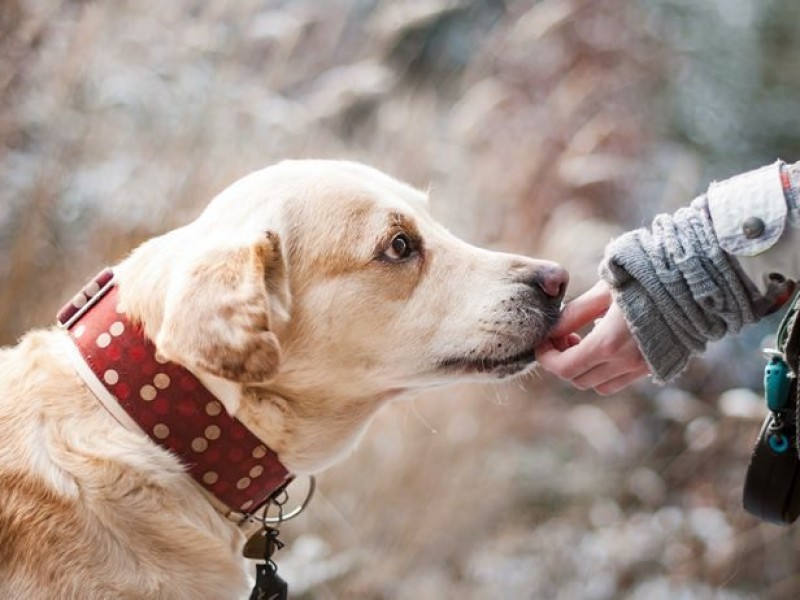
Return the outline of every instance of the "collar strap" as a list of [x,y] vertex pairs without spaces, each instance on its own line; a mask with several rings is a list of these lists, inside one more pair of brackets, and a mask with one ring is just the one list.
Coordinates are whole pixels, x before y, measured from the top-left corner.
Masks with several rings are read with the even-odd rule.
[[[132,422],[155,443],[177,456],[197,483],[230,510],[251,515],[290,481],[291,476],[272,451],[236,419],[228,415],[221,404],[188,369],[159,357],[152,342],[146,338],[140,325],[130,321],[118,305],[118,294],[112,270],[106,269],[100,273],[58,313],[58,323],[68,331],[89,371],[78,369],[83,377],[92,376],[98,381],[86,383],[115,417],[126,426]],[[116,405],[126,413],[121,416]]]

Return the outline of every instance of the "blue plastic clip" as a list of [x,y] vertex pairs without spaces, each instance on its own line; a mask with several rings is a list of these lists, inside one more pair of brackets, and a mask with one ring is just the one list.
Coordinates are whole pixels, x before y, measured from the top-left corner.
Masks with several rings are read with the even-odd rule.
[[774,412],[782,410],[786,408],[789,398],[791,386],[790,371],[788,366],[781,356],[777,355],[773,355],[765,367],[764,374],[764,386],[766,402],[769,410]]

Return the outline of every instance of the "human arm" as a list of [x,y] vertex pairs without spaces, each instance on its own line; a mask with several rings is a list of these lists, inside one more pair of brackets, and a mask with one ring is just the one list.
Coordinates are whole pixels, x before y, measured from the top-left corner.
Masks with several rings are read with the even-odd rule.
[[546,342],[536,351],[540,365],[582,389],[592,388],[601,393],[612,393],[649,372],[661,383],[675,377],[684,369],[691,355],[704,351],[707,342],[737,331],[745,324],[755,322],[777,305],[786,289],[780,278],[793,278],[799,274],[800,244],[797,202],[800,188],[800,163],[787,167],[777,164],[711,186],[708,193],[673,215],[658,215],[650,228],[627,233],[609,244],[601,270],[603,282],[568,305],[551,338],[557,342],[596,317],[601,317],[591,332],[579,343],[562,344]]

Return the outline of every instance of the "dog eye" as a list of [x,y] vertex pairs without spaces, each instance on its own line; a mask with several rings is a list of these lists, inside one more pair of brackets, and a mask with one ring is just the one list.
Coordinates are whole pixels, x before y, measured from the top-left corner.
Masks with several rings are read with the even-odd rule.
[[411,241],[407,235],[403,233],[398,233],[392,240],[388,248],[384,253],[384,256],[393,261],[399,261],[407,258],[412,254],[413,250]]

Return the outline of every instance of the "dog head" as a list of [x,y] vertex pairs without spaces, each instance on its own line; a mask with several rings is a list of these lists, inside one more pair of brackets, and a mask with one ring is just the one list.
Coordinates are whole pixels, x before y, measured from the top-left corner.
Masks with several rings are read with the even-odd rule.
[[[361,424],[374,410],[377,401],[404,391],[468,379],[496,379],[524,373],[534,362],[534,349],[557,319],[568,276],[554,263],[477,248],[455,237],[429,215],[425,194],[361,164],[330,161],[290,161],[251,174],[222,192],[195,222],[144,245],[122,268],[122,292],[127,311],[140,320],[162,354],[199,374],[206,374],[241,386],[242,398],[255,398],[244,407],[257,428],[271,428],[301,418],[342,421],[344,412]],[[263,406],[266,397],[280,399],[272,409]]]

